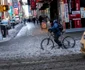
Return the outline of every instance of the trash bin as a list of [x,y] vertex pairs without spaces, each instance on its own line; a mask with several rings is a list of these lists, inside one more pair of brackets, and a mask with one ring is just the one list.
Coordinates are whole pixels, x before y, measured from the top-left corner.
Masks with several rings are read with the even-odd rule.
[[43,29],[47,29],[47,25],[46,22],[43,21],[41,24],[41,28]]

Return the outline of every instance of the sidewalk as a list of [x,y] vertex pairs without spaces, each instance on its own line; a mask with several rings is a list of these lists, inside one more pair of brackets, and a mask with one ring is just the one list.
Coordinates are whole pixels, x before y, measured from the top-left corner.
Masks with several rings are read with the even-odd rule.
[[22,28],[24,24],[22,23],[18,24],[17,24],[13,30],[13,28],[9,30],[8,29],[8,34],[5,39],[4,37],[3,39],[1,32],[0,33],[0,42],[3,42],[8,41],[14,38],[21,29]]

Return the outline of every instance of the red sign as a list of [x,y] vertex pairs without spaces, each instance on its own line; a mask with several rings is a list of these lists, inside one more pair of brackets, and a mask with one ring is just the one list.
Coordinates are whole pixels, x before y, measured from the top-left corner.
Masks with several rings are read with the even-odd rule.
[[31,0],[31,9],[36,9],[36,0]]
[[36,0],[36,3],[40,2],[38,1],[40,0]]
[[36,0],[36,3],[44,1],[45,0]]
[[74,20],[75,29],[76,28],[81,28],[82,27],[81,22],[81,20]]
[[70,14],[69,17],[71,19],[76,18],[80,18],[82,16],[79,14]]
[[19,8],[14,8],[14,14],[17,15],[19,14],[18,9]]
[[67,3],[67,0],[64,0],[64,3]]
[[75,0],[76,2],[76,10],[80,10],[80,0]]

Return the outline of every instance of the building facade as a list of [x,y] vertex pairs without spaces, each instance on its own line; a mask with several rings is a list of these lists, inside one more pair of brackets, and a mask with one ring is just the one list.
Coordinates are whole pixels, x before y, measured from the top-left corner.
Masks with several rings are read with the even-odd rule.
[[65,29],[66,29],[70,31],[70,30],[73,31],[81,31],[85,30],[85,1],[83,0],[60,0],[60,12],[61,16],[60,14],[63,25],[64,23]]
[[54,19],[57,18],[63,26],[65,30],[66,29],[68,31],[81,31],[85,30],[85,0],[37,0],[40,1],[44,4],[44,3],[48,3],[49,5],[50,11],[49,15],[50,13],[50,19]]

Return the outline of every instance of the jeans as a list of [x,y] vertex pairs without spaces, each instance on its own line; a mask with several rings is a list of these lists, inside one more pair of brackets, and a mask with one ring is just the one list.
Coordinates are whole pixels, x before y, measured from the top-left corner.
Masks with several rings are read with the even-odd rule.
[[58,45],[60,48],[62,45],[61,41],[59,41],[59,37],[61,36],[58,36],[54,35],[54,40]]

